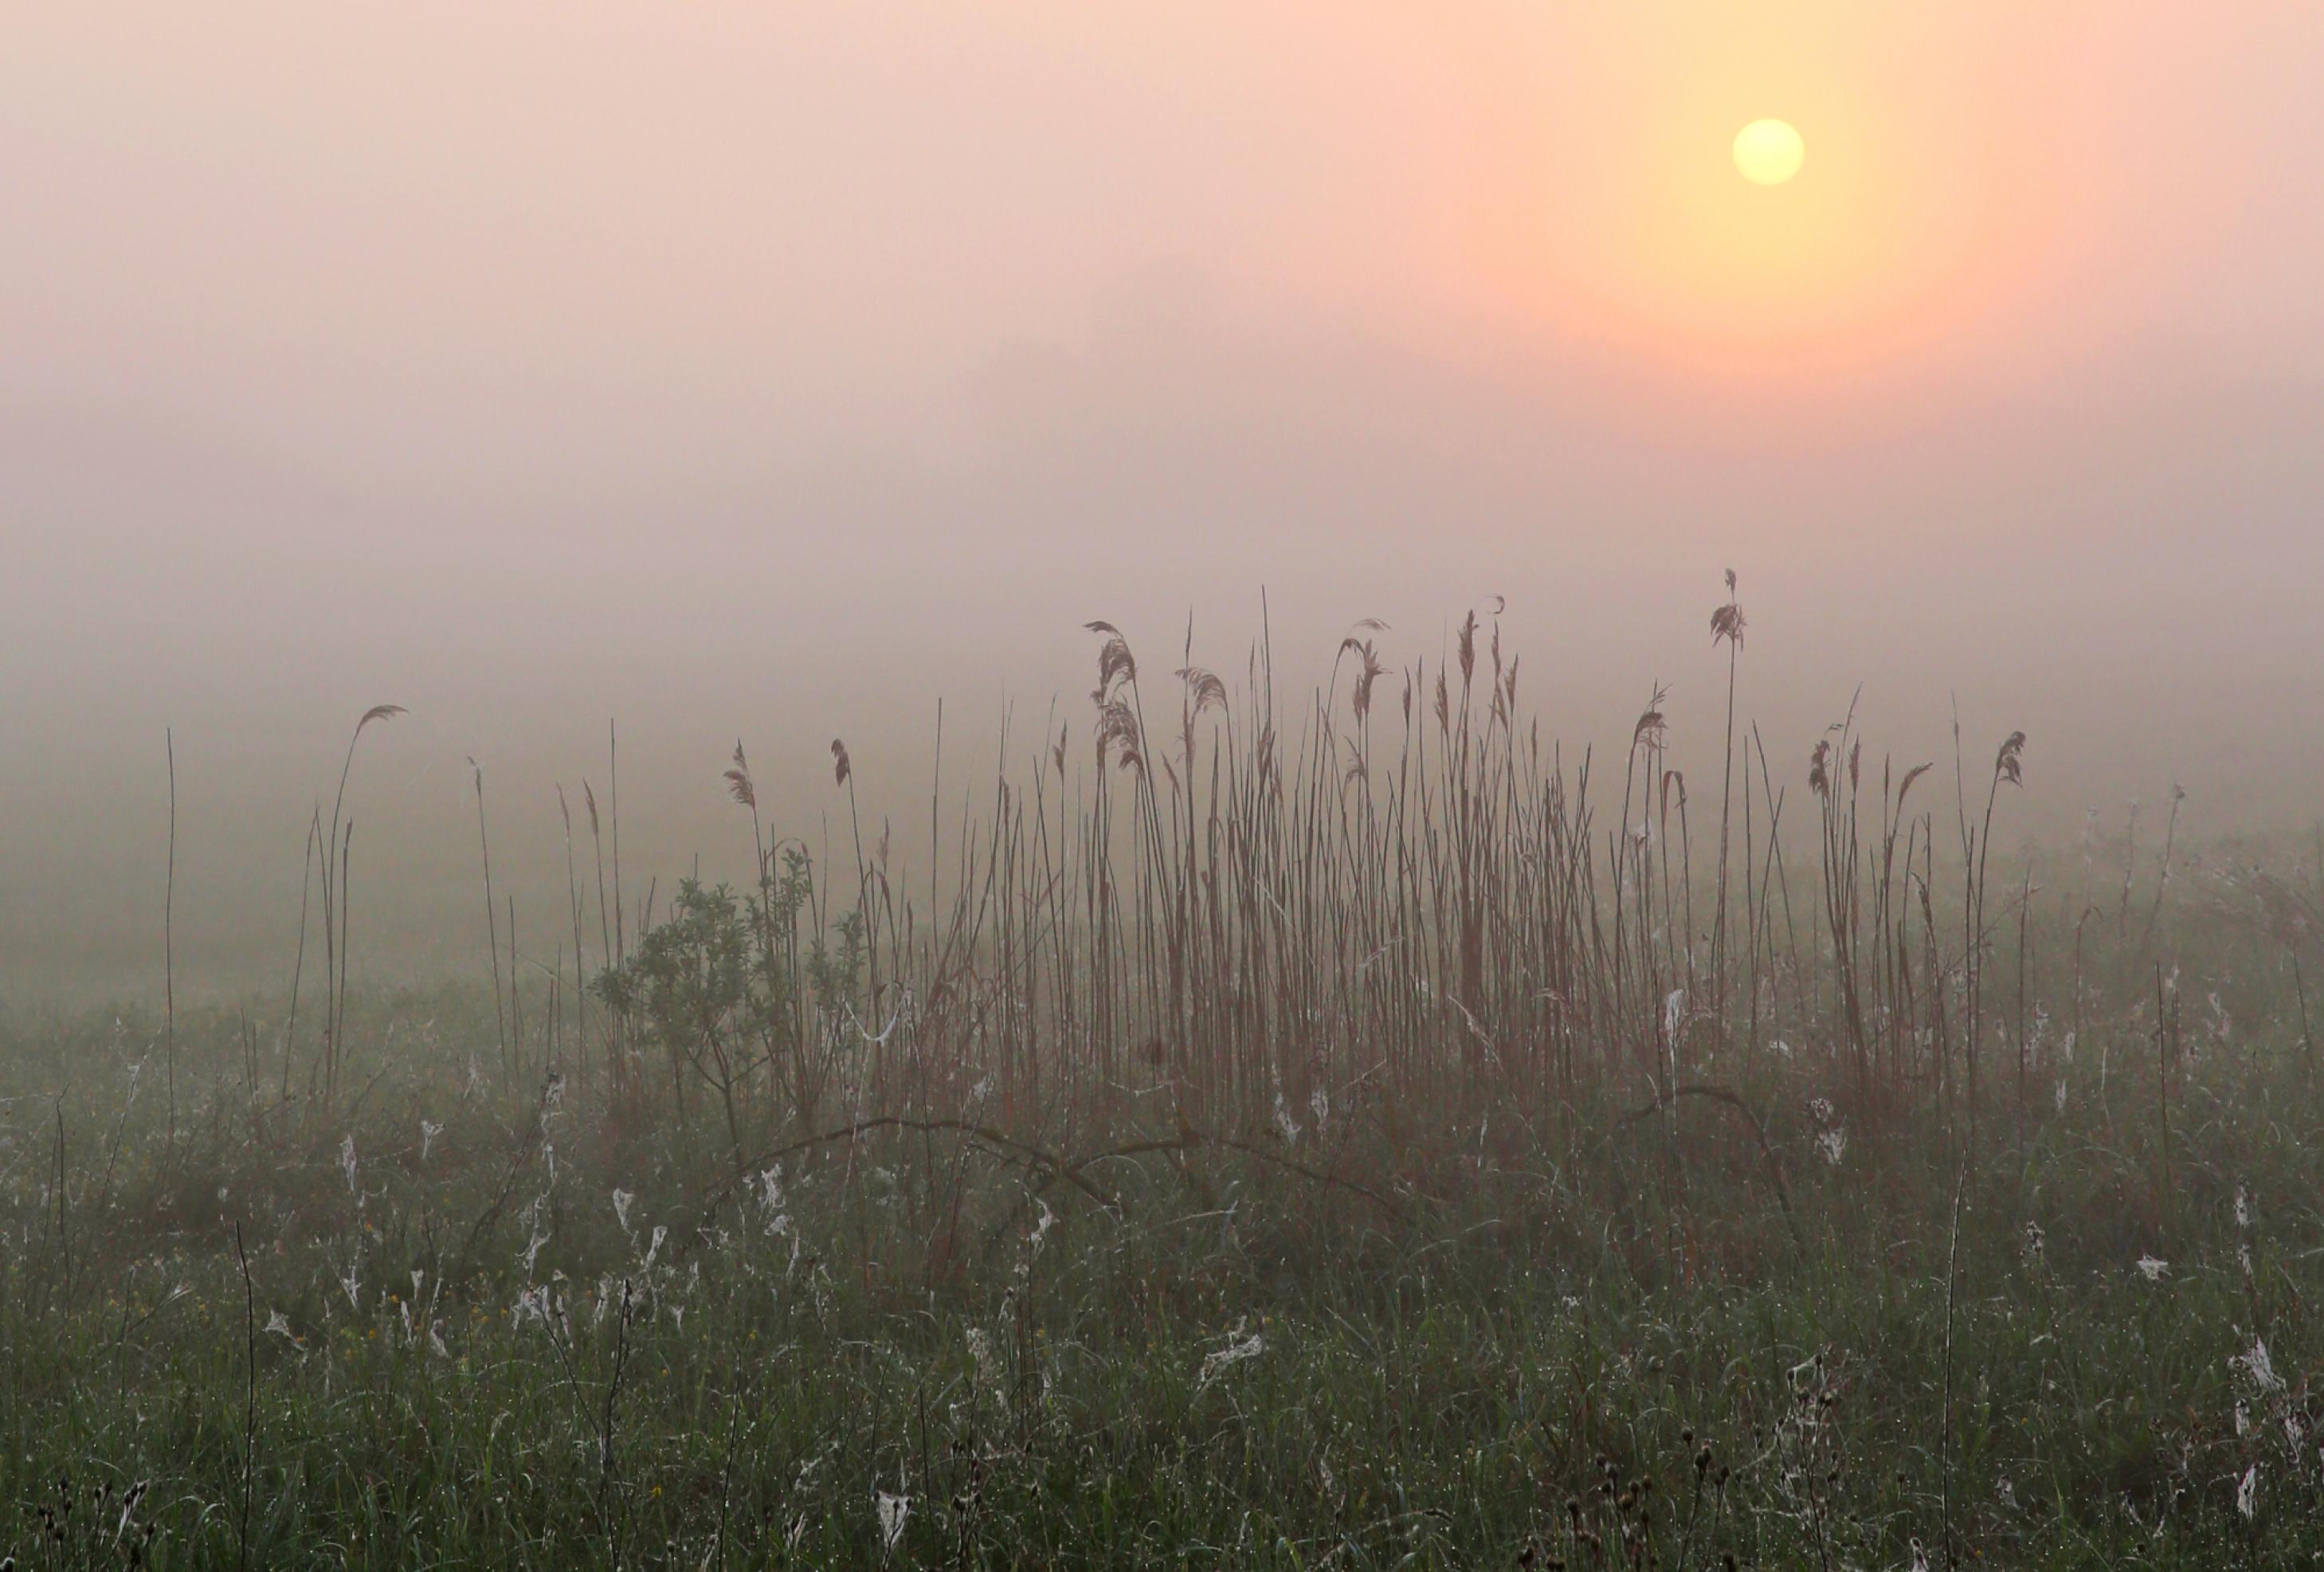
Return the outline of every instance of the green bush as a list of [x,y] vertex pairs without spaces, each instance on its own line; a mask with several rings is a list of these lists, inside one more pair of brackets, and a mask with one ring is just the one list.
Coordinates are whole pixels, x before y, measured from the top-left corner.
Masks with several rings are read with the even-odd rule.
[[849,998],[862,966],[861,916],[851,912],[833,924],[835,945],[816,932],[802,938],[802,922],[814,910],[812,869],[805,852],[792,849],[776,872],[770,858],[754,894],[745,897],[723,883],[708,889],[691,877],[682,882],[668,919],[646,930],[634,953],[597,976],[594,990],[622,1022],[633,1052],[658,1053],[668,1063],[674,1096],[684,1105],[692,1081],[706,1085],[717,1094],[737,1162],[746,1151],[745,1117],[760,1103],[761,1083],[770,1082],[780,1105],[810,1124],[835,1068],[837,1040],[826,1017]]

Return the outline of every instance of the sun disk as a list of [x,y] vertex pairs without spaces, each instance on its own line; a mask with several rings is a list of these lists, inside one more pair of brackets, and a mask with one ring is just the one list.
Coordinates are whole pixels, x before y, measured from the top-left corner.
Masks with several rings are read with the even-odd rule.
[[1754,121],[1738,131],[1732,144],[1732,156],[1739,171],[1748,179],[1761,185],[1779,185],[1792,179],[1801,169],[1804,156],[1804,143],[1799,132],[1786,121],[1770,118]]

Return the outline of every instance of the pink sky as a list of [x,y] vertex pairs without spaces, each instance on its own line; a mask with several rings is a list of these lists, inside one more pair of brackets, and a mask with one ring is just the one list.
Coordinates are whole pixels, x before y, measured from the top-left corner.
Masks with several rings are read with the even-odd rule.
[[[1902,753],[1927,753],[1952,692],[1982,728],[2033,730],[2055,823],[2187,779],[2213,824],[2306,822],[2324,752],[2324,558],[2323,10],[2306,4],[1692,4],[257,5],[20,7],[0,64],[0,882],[69,902],[85,869],[146,870],[152,762],[166,723],[218,832],[194,865],[223,889],[301,812],[346,716],[383,699],[411,705],[374,813],[432,837],[472,752],[497,761],[534,809],[581,768],[604,714],[636,717],[640,799],[664,808],[673,857],[698,840],[733,733],[807,794],[831,732],[918,739],[939,692],[973,725],[1083,689],[1087,616],[1175,643],[1190,606],[1217,666],[1236,667],[1267,585],[1281,643],[1323,654],[1356,616],[1387,616],[1393,655],[1429,654],[1467,604],[1501,592],[1560,730],[1610,735],[1655,675],[1708,703],[1702,624],[1726,565],[1741,569],[1764,712],[1808,727],[1857,685]],[[1800,125],[1809,163],[1792,187],[1746,187],[1725,161],[1734,127],[1766,114]]]

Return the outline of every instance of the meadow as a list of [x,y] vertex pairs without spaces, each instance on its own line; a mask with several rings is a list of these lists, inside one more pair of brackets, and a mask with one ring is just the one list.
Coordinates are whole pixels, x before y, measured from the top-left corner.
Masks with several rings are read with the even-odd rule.
[[[1677,772],[1657,692],[1618,757],[1565,752],[1527,717],[1494,619],[1471,615],[1446,662],[1389,670],[1359,625],[1320,689],[1281,709],[1265,641],[1233,683],[1185,658],[1165,671],[1101,623],[1092,703],[947,825],[932,793],[922,882],[894,877],[899,828],[853,820],[833,855],[784,834],[738,745],[724,781],[759,872],[737,889],[623,872],[609,792],[568,803],[569,881],[555,938],[515,946],[515,912],[494,898],[478,781],[484,976],[426,988],[364,985],[361,872],[333,797],[317,804],[297,950],[237,1003],[88,1009],[0,1006],[0,1545],[19,1567],[2298,1567],[2324,1556],[2323,1082],[2309,994],[2324,970],[2324,854],[2297,840],[2190,846],[2177,809],[2033,846],[2009,828],[2040,744],[2013,733],[1891,756],[1843,718],[1820,737],[1765,740],[1736,707],[1747,626],[1730,585],[1711,628],[1729,707],[1713,772]],[[333,773],[362,771],[370,711]],[[853,802],[853,761],[833,742],[834,784]]]

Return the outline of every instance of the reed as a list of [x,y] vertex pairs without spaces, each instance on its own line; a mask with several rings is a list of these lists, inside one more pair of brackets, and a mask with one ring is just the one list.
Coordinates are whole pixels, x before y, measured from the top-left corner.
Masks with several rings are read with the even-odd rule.
[[[925,866],[892,846],[875,777],[774,800],[740,742],[701,781],[731,798],[739,890],[650,872],[633,913],[585,779],[599,944],[586,948],[587,892],[560,791],[565,888],[526,901],[523,871],[487,875],[493,962],[463,984],[395,991],[356,985],[349,917],[351,743],[331,816],[311,809],[281,1030],[290,1103],[310,892],[319,890],[327,992],[306,1119],[269,1121],[254,1103],[263,997],[177,1012],[178,1106],[135,1098],[152,1033],[134,1022],[0,1022],[0,1119],[41,1109],[0,1189],[0,1368],[18,1417],[0,1485],[62,1565],[106,1564],[128,1534],[175,1564],[1240,1566],[2303,1565],[2319,1548],[2310,1307],[2324,1293],[2311,1154],[2319,1137],[2305,983],[2324,913],[2324,860],[2198,857],[2168,827],[2161,866],[2133,862],[2126,900],[2039,847],[1999,846],[2029,743],[2010,733],[1978,801],[1958,743],[1954,834],[1941,834],[1920,749],[1883,752],[1853,699],[1821,735],[1768,736],[1738,705],[1738,611],[1720,735],[1681,735],[1655,681],[1628,732],[1620,771],[1519,708],[1518,661],[1489,601],[1448,630],[1443,650],[1405,656],[1369,618],[1315,689],[1277,692],[1271,632],[1221,661],[1175,628],[1168,675],[1100,621],[1088,709],[1002,727],[991,775],[945,825],[950,718],[939,711]],[[91,1531],[87,1478],[160,1481]],[[1720,834],[1692,841],[1689,780],[1720,770]],[[569,932],[585,996],[569,1003],[563,939],[530,960],[517,930]],[[1996,1049],[2015,1058],[2015,1118],[1989,1106]],[[357,1031],[395,1050],[346,1078]]]
[[[1914,790],[1931,766],[1881,767],[1870,805],[1855,703],[1810,754],[1819,922],[1807,948],[1791,920],[1784,784],[1734,695],[1744,621],[1731,578],[1711,625],[1727,666],[1720,831],[1702,905],[1685,776],[1673,764],[1665,684],[1656,683],[1631,733],[1613,825],[1601,830],[1589,749],[1570,753],[1518,714],[1518,661],[1504,650],[1497,603],[1464,616],[1442,662],[1389,663],[1376,619],[1351,629],[1286,741],[1268,639],[1253,643],[1238,685],[1195,661],[1191,626],[1184,636],[1168,731],[1153,729],[1143,665],[1120,626],[1101,619],[1086,738],[1077,763],[1069,718],[1019,774],[1004,728],[988,812],[964,819],[949,860],[932,795],[928,867],[915,878],[890,867],[888,830],[867,824],[846,743],[829,745],[852,867],[819,865],[799,841],[772,841],[742,744],[724,769],[725,790],[750,817],[749,948],[762,992],[783,1013],[696,1025],[696,1044],[666,1049],[671,1095],[683,1103],[696,1048],[709,1041],[730,1140],[819,1105],[820,1067],[843,1065],[852,1111],[956,1114],[966,1089],[990,1084],[1010,1124],[1104,1132],[1158,1097],[1176,1122],[1223,1132],[1287,1131],[1306,1105],[1369,1100],[1379,1118],[1465,1119],[1492,1109],[1519,1128],[1566,1122],[1576,1096],[1661,1096],[1712,1069],[1744,1076],[1767,1040],[1797,1038],[1844,1081],[1850,1107],[1907,1113],[1932,1091],[1976,1133],[1991,930],[2013,913],[2027,946],[2031,879],[2008,913],[1988,911],[1987,892],[2000,787],[2022,782],[2023,734],[2003,743],[1978,815],[1960,803],[1961,859],[1947,878]],[[583,783],[598,871],[604,976],[631,974],[618,885],[608,894],[594,792]],[[640,980],[603,1009],[608,1069],[634,1082]],[[1742,828],[1741,942],[1729,942],[1738,821]],[[568,841],[567,912],[579,952],[579,902]],[[1379,695],[1392,680],[1401,700],[1383,727]],[[1960,924],[1948,942],[1938,918],[1950,906]]]

